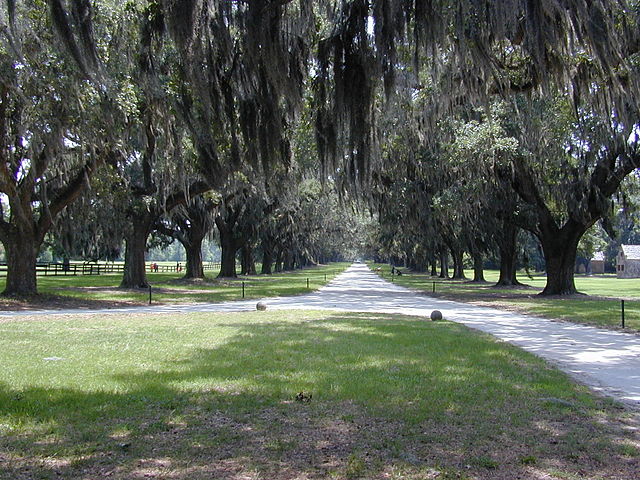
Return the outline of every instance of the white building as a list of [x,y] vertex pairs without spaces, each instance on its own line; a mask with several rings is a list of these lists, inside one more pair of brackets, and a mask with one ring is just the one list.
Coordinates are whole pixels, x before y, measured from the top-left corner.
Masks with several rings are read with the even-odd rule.
[[640,278],[640,245],[622,245],[617,256],[616,266],[617,276],[619,278]]

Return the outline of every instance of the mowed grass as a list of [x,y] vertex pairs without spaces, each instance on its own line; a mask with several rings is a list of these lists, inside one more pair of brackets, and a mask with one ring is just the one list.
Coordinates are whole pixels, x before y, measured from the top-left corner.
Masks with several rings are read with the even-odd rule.
[[[27,317],[0,323],[0,479],[122,479],[141,478],[184,479],[315,479],[388,478],[395,479],[550,478],[631,479],[640,469],[639,441],[630,428],[631,415],[612,401],[595,397],[538,357],[457,324],[390,315],[294,311],[223,314],[127,315]],[[301,391],[310,401],[299,402],[294,399]]]
[[[347,268],[350,263],[334,263],[297,270],[266,275],[241,276],[235,279],[215,279],[216,272],[206,272],[213,277],[203,281],[187,281],[180,280],[185,273],[147,273],[147,278],[152,287],[152,303],[179,303],[216,302],[242,299],[244,282],[244,294],[246,299],[274,296],[282,296],[302,294],[321,287]],[[48,276],[38,276],[38,292],[43,296],[46,307],[46,298],[55,296],[78,301],[145,304],[149,302],[149,291],[145,289],[118,289],[122,278],[122,274],[108,274],[104,275]],[[11,307],[12,300],[2,299],[7,307]],[[0,289],[4,289],[5,278],[0,278]]]
[[[417,273],[401,269],[404,275],[392,277],[395,283],[426,292],[427,294],[454,300],[470,302],[517,310],[541,316],[610,328],[621,328],[621,299],[625,299],[625,329],[629,331],[640,331],[640,279],[618,279],[613,275],[576,275],[575,282],[578,290],[585,295],[543,297],[538,295],[544,288],[547,279],[544,275],[536,274],[530,278],[522,272],[517,279],[528,287],[497,288],[493,286],[498,279],[499,272],[491,270],[485,271],[485,278],[488,283],[478,284],[467,281],[447,280],[435,278],[423,273]],[[370,264],[371,268],[381,267],[383,278],[391,280],[390,266],[382,264]],[[467,270],[466,275],[470,279],[474,274]],[[434,282],[436,293],[433,294]]]

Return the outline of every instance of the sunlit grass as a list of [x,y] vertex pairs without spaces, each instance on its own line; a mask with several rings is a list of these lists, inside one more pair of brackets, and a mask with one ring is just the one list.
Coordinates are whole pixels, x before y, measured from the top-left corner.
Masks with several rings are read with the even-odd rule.
[[[495,470],[524,472],[520,457],[534,457],[542,473],[553,467],[565,473],[577,472],[584,457],[598,454],[605,469],[634,450],[630,443],[623,449],[605,423],[621,415],[612,402],[595,398],[537,357],[456,324],[394,315],[325,313],[296,311],[231,314],[201,314],[51,317],[45,321],[11,321],[0,324],[0,459],[9,459],[0,469],[0,478],[56,478],[96,478],[108,471],[111,478],[137,478],[142,459],[169,459],[173,478],[235,478],[209,469],[223,459],[231,459],[244,470],[259,469],[265,478],[276,478],[283,462],[304,478],[305,472],[323,478],[344,478],[355,463],[375,479],[385,470],[403,471],[407,475],[438,469],[477,474],[490,462]],[[334,442],[331,467],[324,467],[303,452],[319,454],[326,443]],[[312,395],[312,401],[302,404],[293,400],[300,390]]]
[[[537,315],[589,324],[616,328],[621,326],[621,299],[625,299],[625,329],[640,331],[640,279],[618,279],[613,275],[576,275],[576,288],[587,296],[576,295],[568,297],[543,297],[538,295],[544,288],[547,279],[544,275],[536,274],[531,278],[521,271],[517,279],[528,288],[497,288],[493,286],[498,279],[500,273],[492,269],[485,271],[486,284],[477,284],[466,281],[454,281],[431,277],[427,274],[410,272],[403,268],[405,274],[393,277],[393,282],[432,294],[435,286],[436,295],[454,300],[480,302],[498,307],[512,307]],[[381,275],[388,280],[392,279],[389,265],[371,264],[371,268],[382,267]],[[465,273],[469,279],[473,276],[471,270]]]
[[[147,273],[148,280],[152,286],[152,300],[157,303],[215,302],[242,299],[244,286],[244,298],[257,298],[273,296],[282,296],[302,294],[321,287],[347,268],[350,263],[336,263],[269,275],[240,276],[236,279],[220,279],[210,278],[203,282],[181,282],[182,273]],[[147,303],[149,295],[148,290],[132,289],[117,289],[122,279],[122,274],[105,274],[107,275],[49,276],[38,276],[38,290],[40,294],[61,296],[72,299],[93,301]],[[0,289],[4,288],[5,279],[0,277]],[[212,271],[207,275],[216,275]]]

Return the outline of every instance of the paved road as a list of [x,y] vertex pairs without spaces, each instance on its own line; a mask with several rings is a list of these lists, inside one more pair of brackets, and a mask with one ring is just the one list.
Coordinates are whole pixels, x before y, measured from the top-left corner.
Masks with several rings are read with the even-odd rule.
[[[573,376],[596,390],[640,408],[640,336],[604,330],[592,327],[560,322],[493,309],[431,298],[383,280],[362,264],[354,264],[326,286],[315,292],[301,296],[265,299],[269,309],[312,309],[369,312],[399,313],[411,315],[428,316],[433,309],[440,309],[446,318],[491,334],[503,340],[510,342],[551,361]],[[101,314],[129,312],[141,313],[145,312],[154,313],[200,311],[244,311],[255,310],[256,300],[211,304],[136,307],[102,310],[76,310],[48,312],[62,314]],[[0,316],[33,315],[34,311],[24,312],[5,312]]]

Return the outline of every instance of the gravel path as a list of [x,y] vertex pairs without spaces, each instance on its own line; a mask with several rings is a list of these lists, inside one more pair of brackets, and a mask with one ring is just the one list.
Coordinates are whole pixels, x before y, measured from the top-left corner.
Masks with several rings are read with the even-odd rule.
[[[441,310],[445,318],[491,334],[549,360],[582,382],[598,391],[636,407],[640,407],[640,336],[599,329],[594,327],[561,322],[456,302],[435,299],[388,282],[369,270],[365,264],[354,264],[322,289],[307,295],[264,299],[270,309],[311,309],[368,312],[396,313],[423,316],[428,316],[433,309]],[[83,314],[138,313],[149,313],[221,311],[246,311],[255,310],[256,300],[213,304],[199,304],[120,308],[104,310],[74,310],[3,312],[0,317],[13,317],[21,315]]]

